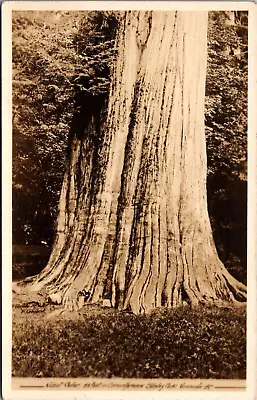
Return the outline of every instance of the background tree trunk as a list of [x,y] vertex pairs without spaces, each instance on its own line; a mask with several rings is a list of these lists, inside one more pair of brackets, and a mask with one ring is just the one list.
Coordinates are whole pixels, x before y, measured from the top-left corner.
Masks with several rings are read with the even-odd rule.
[[104,297],[111,298],[112,305],[121,308],[130,309],[135,313],[148,312],[159,306],[174,307],[186,303],[213,302],[218,300],[241,301],[246,300],[246,288],[229,274],[218,258],[212,235],[207,208],[206,189],[206,154],[204,130],[204,97],[205,93],[207,12],[127,12],[117,38],[118,55],[112,78],[106,126],[100,130],[94,114],[88,123],[82,140],[73,135],[70,145],[70,154],[60,199],[56,238],[48,265],[31,283],[33,291],[45,289],[48,293],[58,295],[63,304],[72,308],[76,307],[79,293],[84,289],[88,292],[88,301],[97,302]]

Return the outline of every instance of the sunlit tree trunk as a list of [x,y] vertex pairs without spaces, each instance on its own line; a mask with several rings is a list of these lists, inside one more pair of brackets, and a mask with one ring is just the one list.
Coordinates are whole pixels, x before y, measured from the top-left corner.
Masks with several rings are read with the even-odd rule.
[[94,118],[88,125],[81,141],[74,135],[70,148],[70,157],[65,175],[60,199],[56,238],[48,265],[30,284],[33,290],[42,290],[59,297],[64,306],[76,308],[79,292],[84,289],[89,292],[88,302],[97,302],[109,297],[113,306],[139,313],[148,312],[157,307],[174,307],[185,303],[196,304],[203,302],[228,301],[244,301],[246,297],[246,288],[229,274],[219,259],[215,248],[207,210],[206,187],[206,153],[204,129],[204,97],[205,93],[207,12],[126,12],[118,34],[117,45],[118,55],[113,73],[105,128],[98,132],[97,140],[93,139]]

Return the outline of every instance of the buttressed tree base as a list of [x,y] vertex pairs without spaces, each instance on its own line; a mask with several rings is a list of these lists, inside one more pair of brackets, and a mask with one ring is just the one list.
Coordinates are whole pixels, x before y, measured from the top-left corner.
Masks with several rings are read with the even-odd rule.
[[185,303],[192,304],[220,302],[224,301],[237,302],[246,301],[246,288],[229,274],[218,257],[213,238],[207,209],[206,186],[206,152],[204,128],[204,106],[207,53],[207,12],[158,12],[133,11],[125,13],[117,35],[117,58],[112,73],[112,79],[108,103],[108,114],[106,123],[96,131],[98,140],[93,140],[96,123],[94,113],[85,128],[83,138],[73,134],[60,200],[55,241],[48,264],[40,274],[26,281],[29,289],[35,291],[43,291],[56,298],[67,308],[77,309],[80,292],[86,290],[88,303],[97,303],[109,298],[112,306],[138,313],[149,312],[157,307],[175,307]]

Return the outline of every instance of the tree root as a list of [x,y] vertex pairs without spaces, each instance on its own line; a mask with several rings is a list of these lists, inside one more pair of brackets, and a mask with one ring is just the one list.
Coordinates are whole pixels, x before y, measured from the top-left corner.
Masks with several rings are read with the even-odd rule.
[[79,300],[78,293],[79,291],[71,286],[64,294],[62,298],[62,304],[64,307],[66,309],[70,311],[77,311],[80,307],[81,309],[81,304]]

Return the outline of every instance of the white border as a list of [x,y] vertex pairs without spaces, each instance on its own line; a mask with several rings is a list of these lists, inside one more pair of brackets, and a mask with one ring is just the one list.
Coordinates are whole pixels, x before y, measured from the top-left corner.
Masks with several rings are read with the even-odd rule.
[[257,10],[256,3],[250,8],[249,17],[249,26],[248,31],[249,37],[248,42],[249,46],[248,51],[248,138],[248,191],[247,236],[247,285],[248,289],[247,312],[247,381],[253,394],[253,398],[257,399],[257,350],[256,346],[257,338],[257,321],[256,317],[257,297],[257,250],[257,194],[257,115],[256,111],[257,101],[257,32]]
[[[152,2],[106,1],[90,1],[86,2],[68,1],[64,2],[52,1],[24,1],[15,2],[7,1],[2,4],[2,85],[3,89],[2,96],[2,118],[3,122],[2,153],[2,179],[3,183],[2,202],[3,206],[2,215],[3,248],[2,265],[3,298],[2,319],[3,328],[2,343],[3,358],[2,363],[3,399],[27,400],[32,399],[71,399],[75,400],[104,399],[130,399],[131,395],[139,398],[162,399],[185,399],[189,398],[202,399],[219,399],[232,395],[234,399],[252,399],[257,398],[257,369],[256,334],[257,330],[256,313],[257,296],[256,291],[256,235],[257,209],[256,205],[257,191],[257,165],[256,161],[257,151],[256,128],[257,124],[257,63],[256,59],[257,43],[256,31],[257,23],[257,9],[254,3],[246,2],[166,2],[156,1]],[[11,117],[12,110],[11,93],[11,10],[36,10],[91,10],[104,9],[123,10],[127,9],[180,10],[249,10],[249,98],[248,167],[248,279],[247,329],[248,333],[247,342],[247,390],[243,392],[219,391],[214,392],[190,391],[147,392],[115,391],[78,391],[11,391],[11,320],[12,310],[11,306],[12,296],[11,290],[12,266],[12,234],[11,230],[12,224],[12,199],[11,195],[12,185],[12,150]]]

